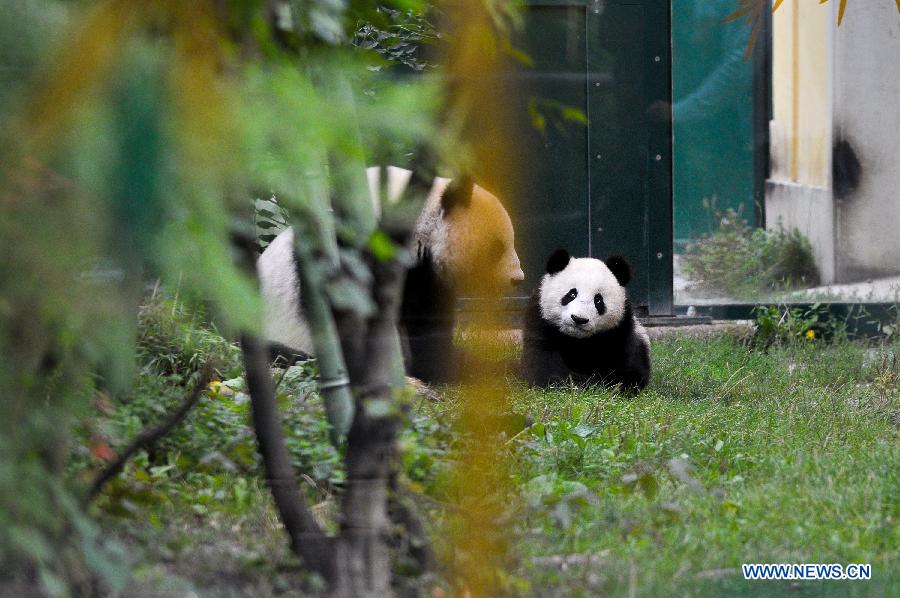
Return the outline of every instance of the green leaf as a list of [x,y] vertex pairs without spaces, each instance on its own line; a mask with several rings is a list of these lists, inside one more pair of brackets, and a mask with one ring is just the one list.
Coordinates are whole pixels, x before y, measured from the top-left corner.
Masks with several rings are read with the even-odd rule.
[[397,406],[391,401],[379,399],[370,400],[364,401],[364,406],[367,416],[374,419],[385,418],[395,415],[397,412]]
[[45,567],[41,567],[39,571],[39,576],[41,587],[48,596],[55,597],[67,596],[66,585],[61,577],[58,576]]
[[572,430],[573,434],[581,438],[586,438],[592,435],[596,431],[595,427],[585,423],[581,423]]
[[588,119],[585,113],[581,110],[577,108],[569,106],[562,106],[561,111],[562,115],[565,120],[586,125],[588,124]]
[[387,234],[380,230],[376,230],[369,239],[369,248],[376,259],[380,261],[389,261],[393,259],[397,256],[398,249],[397,245],[393,242]]
[[655,475],[648,473],[644,473],[639,479],[639,486],[648,499],[654,499],[658,493],[659,485]]
[[530,98],[528,102],[528,110],[532,123],[536,129],[542,133],[545,131],[546,125],[546,117],[539,111],[537,99],[535,98]]
[[369,289],[346,276],[342,275],[327,282],[325,286],[325,291],[332,306],[337,309],[356,313],[359,317],[368,318],[374,314],[377,308],[369,293]]

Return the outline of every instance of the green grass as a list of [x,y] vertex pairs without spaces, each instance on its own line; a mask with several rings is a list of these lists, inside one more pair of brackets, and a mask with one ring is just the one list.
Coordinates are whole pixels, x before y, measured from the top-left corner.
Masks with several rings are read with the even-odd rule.
[[[525,565],[523,570],[535,589],[597,593],[659,595],[668,592],[687,595],[756,595],[802,588],[814,594],[886,595],[897,582],[898,530],[898,384],[895,371],[884,371],[883,350],[847,343],[827,346],[809,343],[758,353],[726,339],[702,340],[670,339],[654,344],[655,369],[652,387],[634,399],[607,392],[581,392],[564,389],[548,392],[522,391],[516,398],[519,409],[539,414],[540,424],[516,453],[516,478],[526,490],[525,553],[530,556],[599,554],[602,564],[562,571]],[[739,564],[755,562],[873,563],[873,581],[789,584],[742,581]]]
[[[548,595],[769,595],[774,594],[887,596],[898,583],[898,464],[898,427],[900,423],[900,345],[798,340],[757,351],[729,338],[695,339],[674,337],[653,343],[654,377],[649,389],[633,398],[609,390],[561,388],[544,392],[513,386],[510,410],[525,416],[531,425],[510,437],[497,438],[508,458],[510,496],[503,498],[511,524],[502,526],[514,547],[505,576],[513,593]],[[134,564],[131,593],[198,591],[202,595],[262,595],[315,588],[288,550],[260,473],[240,379],[233,379],[229,391],[210,396],[153,455],[141,454],[97,502],[96,512],[106,528],[128,548]],[[448,479],[456,462],[454,450],[465,442],[454,429],[462,390],[445,388],[439,401],[420,401],[403,436],[405,482],[433,523],[435,545],[445,543],[445,524],[454,511]],[[115,399],[88,431],[103,433],[114,449],[127,442],[142,424],[152,420],[184,393],[197,362],[171,348],[190,331],[207,330],[202,322],[186,321],[170,329],[149,317],[150,328],[133,395]],[[306,495],[327,523],[344,480],[337,452],[328,445],[321,405],[312,387],[309,367],[294,367],[278,387],[288,441]],[[744,582],[739,572],[741,562],[872,563],[872,582]],[[223,377],[234,376],[240,365],[232,349],[202,334],[202,346],[220,357]],[[97,464],[85,446],[73,462],[71,472],[82,477]]]

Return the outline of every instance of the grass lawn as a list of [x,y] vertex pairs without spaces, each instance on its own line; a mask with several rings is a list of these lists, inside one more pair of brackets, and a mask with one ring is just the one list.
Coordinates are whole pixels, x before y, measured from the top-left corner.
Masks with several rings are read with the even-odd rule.
[[[654,376],[650,388],[633,398],[610,391],[564,388],[540,392],[516,386],[511,393],[512,411],[528,416],[530,427],[502,439],[510,480],[506,491],[484,488],[486,497],[501,491],[506,514],[502,528],[513,548],[506,573],[512,593],[548,595],[832,595],[897,596],[900,539],[898,433],[900,422],[900,344],[798,342],[760,352],[728,338],[698,339],[671,337],[653,342]],[[294,590],[306,579],[288,550],[261,478],[247,423],[247,405],[237,380],[236,389],[205,400],[181,430],[158,449],[134,462],[96,505],[111,531],[127,545],[135,562],[128,593],[193,588],[202,595],[262,595]],[[406,483],[433,524],[435,544],[441,550],[452,501],[446,480],[461,440],[452,426],[459,409],[459,389],[444,389],[439,401],[418,403],[404,437]],[[317,423],[322,410],[305,371],[294,368],[280,386],[291,452],[304,475],[304,490],[326,522],[342,480],[337,453],[327,444],[327,429]],[[799,582],[743,581],[740,563],[872,563],[871,581]],[[116,404],[103,427],[114,446],[126,442],[139,420],[158,416],[134,411],[149,400],[138,397]],[[159,376],[144,369],[142,393],[158,392]],[[405,579],[404,586],[414,590],[428,587],[428,580]]]
[[[803,589],[811,595],[889,595],[898,588],[898,550],[900,546],[898,432],[900,413],[897,371],[884,356],[898,348],[870,348],[849,343],[827,346],[808,344],[755,353],[728,339],[697,340],[670,338],[654,344],[655,372],[652,387],[634,399],[607,392],[521,392],[516,396],[519,408],[535,415],[540,424],[515,453],[516,477],[522,486],[528,513],[519,530],[525,555],[598,554],[591,564],[567,568],[544,566],[546,557],[523,569],[535,590],[648,595],[757,595]],[[740,563],[794,563],[872,563],[872,581],[783,583],[742,580]]]

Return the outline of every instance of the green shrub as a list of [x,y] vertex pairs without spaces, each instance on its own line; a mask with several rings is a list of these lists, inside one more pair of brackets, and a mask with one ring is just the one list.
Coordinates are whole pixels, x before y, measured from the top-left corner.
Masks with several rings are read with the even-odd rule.
[[686,272],[702,289],[734,296],[751,297],[771,291],[814,286],[819,283],[819,276],[809,240],[796,229],[786,230],[781,228],[771,231],[749,226],[738,211],[730,209],[717,213],[718,229],[689,244],[684,259]]

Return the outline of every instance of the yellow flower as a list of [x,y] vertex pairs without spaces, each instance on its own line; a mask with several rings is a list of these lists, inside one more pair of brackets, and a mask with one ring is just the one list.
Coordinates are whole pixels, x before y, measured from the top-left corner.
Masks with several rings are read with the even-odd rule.
[[815,334],[814,330],[810,329],[805,334],[806,338],[810,340],[816,339],[815,338]]
[[222,389],[225,388],[220,380],[214,380],[209,383],[207,387],[208,393],[208,398],[213,399],[220,398]]

